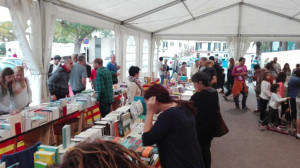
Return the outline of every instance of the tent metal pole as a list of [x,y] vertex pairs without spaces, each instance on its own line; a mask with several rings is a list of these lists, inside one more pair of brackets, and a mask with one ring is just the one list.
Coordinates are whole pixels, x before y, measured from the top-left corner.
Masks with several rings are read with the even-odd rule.
[[[82,13],[86,14],[87,15],[102,19],[116,24],[123,25],[120,23],[122,23],[121,21],[105,16],[89,10],[72,5],[58,0],[44,0],[42,1],[49,2],[50,2],[54,4],[55,5],[65,8]],[[147,33],[151,33],[151,32],[144,30],[128,24],[124,24],[125,27],[129,28],[142,32]]]
[[296,14],[291,17],[294,18],[300,14],[300,12],[296,13]]
[[177,27],[182,25],[193,21],[199,19],[203,18],[207,16],[209,16],[222,11],[232,8],[240,4],[241,3],[236,3],[231,5],[230,5],[207,13],[193,18],[194,19],[189,19],[173,25],[169,26],[166,27],[158,30],[154,32],[154,34],[167,30],[172,28]]
[[92,16],[105,20],[111,22],[118,24],[122,23],[121,22],[121,21],[105,16],[90,10],[89,10],[75,6],[68,3],[57,0],[44,0],[42,1],[49,2],[50,2],[58,6],[59,6],[69,9]]
[[[238,35],[234,34],[157,34],[153,36],[157,36],[172,37],[178,36],[176,37],[235,37]],[[300,34],[240,34],[241,37],[300,37]]]
[[245,3],[242,4],[248,7],[252,8],[268,13],[284,18],[300,23],[300,19],[299,19],[286,15],[270,10],[251,4],[243,2]]
[[237,33],[238,31],[237,38],[237,47],[235,55],[236,60],[239,56],[240,52],[240,48],[241,46],[240,47],[241,38],[240,34],[241,24],[242,10],[242,6],[243,0],[242,0],[240,4],[239,5],[238,23],[238,27],[237,30],[238,28]]
[[184,1],[182,1],[182,3],[185,7],[186,9],[189,13],[193,19],[195,19],[193,15],[189,9]]
[[186,0],[176,0],[174,1],[173,1],[169,3],[164,5],[151,10],[141,14],[135,16],[130,18],[123,21],[121,22],[128,23],[138,19],[149,15],[157,12],[167,8],[178,4]]

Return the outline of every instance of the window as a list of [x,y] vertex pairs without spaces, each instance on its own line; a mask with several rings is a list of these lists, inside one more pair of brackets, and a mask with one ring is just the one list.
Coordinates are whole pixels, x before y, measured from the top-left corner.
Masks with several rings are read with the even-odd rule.
[[172,40],[170,43],[170,46],[174,46],[174,42]]
[[149,60],[148,62],[149,58],[149,48],[148,41],[146,40],[144,40],[143,47],[143,60],[142,67],[143,65],[142,69],[142,73],[144,74],[148,73],[148,64]]
[[196,42],[196,51],[202,50],[202,43],[200,42]]
[[221,43],[218,43],[217,48],[218,51],[221,51]]
[[227,43],[223,43],[223,51],[227,50]]
[[126,70],[127,76],[129,75],[128,72],[129,68],[134,65],[136,65],[136,46],[135,41],[133,36],[129,36],[127,41],[126,56]]
[[151,71],[156,72],[157,71],[156,66],[157,68],[158,58],[158,47],[156,41],[155,43],[154,55],[153,62],[153,70]]
[[181,48],[182,47],[182,43],[179,43],[179,47]]
[[187,49],[187,44],[184,44],[184,49]]
[[169,42],[165,41],[163,43],[163,49],[167,49],[168,47],[168,43]]
[[208,51],[212,50],[211,49],[211,43],[208,43]]

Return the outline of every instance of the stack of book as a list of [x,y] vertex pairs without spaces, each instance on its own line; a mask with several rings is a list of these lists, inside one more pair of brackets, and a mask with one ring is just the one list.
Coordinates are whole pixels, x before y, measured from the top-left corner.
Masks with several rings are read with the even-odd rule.
[[100,139],[102,140],[111,141],[118,143],[119,143],[128,149],[129,149],[136,152],[144,162],[148,165],[153,165],[157,162],[158,158],[157,156],[154,160],[155,149],[156,151],[157,149],[156,147],[148,146],[143,146],[142,141],[141,139],[131,138],[125,138],[110,136],[104,136]]
[[39,146],[38,146],[37,150],[34,154],[34,168],[46,168],[54,164],[59,164],[59,149],[58,147],[45,145],[41,145]]

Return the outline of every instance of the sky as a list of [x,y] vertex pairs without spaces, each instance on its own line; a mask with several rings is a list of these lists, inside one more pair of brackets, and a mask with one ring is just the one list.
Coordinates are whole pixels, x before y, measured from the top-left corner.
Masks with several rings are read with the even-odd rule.
[[11,18],[8,8],[2,7],[0,5],[0,22],[7,21],[11,21]]

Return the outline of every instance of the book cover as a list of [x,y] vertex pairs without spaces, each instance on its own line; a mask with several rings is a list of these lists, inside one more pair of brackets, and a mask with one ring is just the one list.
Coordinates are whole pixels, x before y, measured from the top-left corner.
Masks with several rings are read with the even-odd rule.
[[58,164],[59,162],[59,148],[55,146],[41,145],[39,146],[38,146],[37,150],[40,151],[45,151],[54,152],[55,154],[55,163]]
[[146,158],[150,158],[153,154],[153,147],[149,146],[147,146],[144,151],[143,151],[141,156]]
[[54,164],[55,162],[55,154],[54,152],[42,151],[38,151],[34,153],[34,162],[40,161],[41,162],[47,163],[48,166],[50,166]]
[[38,161],[36,162],[34,162],[34,168],[47,168],[47,166],[48,168],[47,163],[42,162]]
[[[11,136],[15,136],[16,134],[16,132],[21,132],[22,128],[21,128],[22,123],[21,125],[22,119],[21,114],[15,114],[17,115],[13,115],[9,117],[9,121],[11,128]],[[20,123],[20,127],[17,128],[17,129],[21,129],[20,130],[16,130],[16,128],[15,125],[16,127],[16,123]]]
[[62,134],[63,148],[67,148],[70,144],[71,142],[71,138],[70,125],[65,125],[62,129]]

